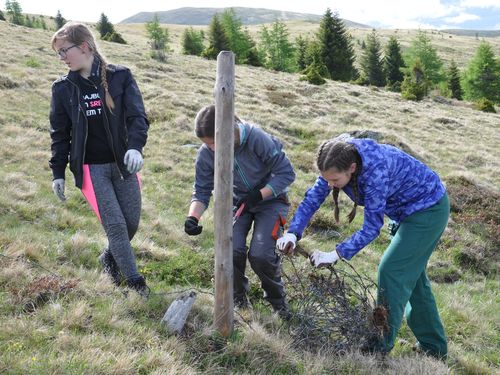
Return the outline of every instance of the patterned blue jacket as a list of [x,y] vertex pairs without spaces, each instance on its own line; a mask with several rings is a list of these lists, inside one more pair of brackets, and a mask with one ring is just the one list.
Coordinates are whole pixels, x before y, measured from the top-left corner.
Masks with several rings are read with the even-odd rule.
[[[347,142],[354,144],[362,159],[362,169],[358,179],[358,205],[364,206],[364,222],[362,228],[345,241],[337,245],[337,250],[342,257],[350,259],[358,252],[378,236],[383,225],[384,213],[393,220],[400,222],[413,213],[427,208],[437,203],[445,195],[445,188],[436,173],[424,164],[411,156],[392,146],[377,143],[370,139],[348,139]],[[308,189],[291,222],[288,232],[296,234],[299,239],[311,218],[319,208],[331,191],[326,180],[320,176],[312,187]],[[353,190],[349,184],[342,190],[354,201]]]

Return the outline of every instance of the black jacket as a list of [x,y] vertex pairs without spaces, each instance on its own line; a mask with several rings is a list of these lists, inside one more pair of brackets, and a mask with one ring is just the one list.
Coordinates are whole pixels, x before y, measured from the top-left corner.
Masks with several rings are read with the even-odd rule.
[[[55,81],[52,87],[52,95],[50,113],[50,133],[52,141],[51,147],[52,155],[49,164],[52,170],[54,179],[65,178],[65,170],[69,159],[70,167],[75,179],[75,185],[82,189],[83,177],[83,166],[88,126],[83,103],[77,82],[79,73],[70,70],[69,74]],[[111,113],[105,102],[105,92],[102,86],[98,85],[99,95],[103,102],[104,114],[104,123],[108,136],[108,140],[115,156],[116,162],[124,178],[130,174],[123,162],[126,151],[130,149],[135,149],[141,152],[146,143],[149,126],[140,91],[129,69],[122,66],[108,64],[107,69],[107,80],[110,94],[113,99],[115,107]],[[98,75],[100,62],[96,57],[91,72]]]

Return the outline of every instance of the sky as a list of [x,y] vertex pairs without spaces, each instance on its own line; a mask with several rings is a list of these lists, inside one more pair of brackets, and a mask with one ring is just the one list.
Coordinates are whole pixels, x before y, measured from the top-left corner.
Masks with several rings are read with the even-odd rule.
[[87,0],[83,1],[67,0],[17,0],[20,4],[24,13],[42,14],[54,17],[59,9],[65,19],[89,22],[97,22],[101,13],[105,14],[112,23],[118,23],[127,18],[140,12],[150,12],[171,10],[181,7],[208,7],[212,8],[241,7],[263,8],[313,14],[323,14],[328,7],[334,11],[338,11],[340,17],[352,21],[369,25],[378,28],[424,28],[443,29],[452,28],[494,30],[500,30],[500,0],[347,0],[323,1],[316,0],[300,1],[281,0],[277,1],[245,0],[184,0],[180,1],[142,0]]

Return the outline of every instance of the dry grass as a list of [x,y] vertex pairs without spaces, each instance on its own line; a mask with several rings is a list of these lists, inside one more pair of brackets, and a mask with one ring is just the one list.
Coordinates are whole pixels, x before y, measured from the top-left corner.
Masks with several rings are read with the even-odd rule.
[[[446,365],[414,354],[411,350],[412,335],[404,325],[400,336],[410,344],[397,344],[392,357],[385,361],[355,353],[337,358],[326,358],[319,353],[306,353],[290,348],[290,337],[262,301],[260,291],[255,287],[252,328],[241,322],[234,336],[220,348],[209,330],[213,300],[210,294],[201,294],[188,321],[187,337],[168,337],[158,323],[174,295],[159,294],[146,301],[116,289],[98,272],[97,256],[106,243],[104,232],[67,174],[67,204],[60,204],[51,192],[51,175],[47,161],[50,156],[48,114],[51,82],[66,71],[50,49],[50,31],[30,30],[0,22],[0,48],[3,52],[0,68],[0,148],[2,152],[0,210],[0,253],[10,258],[0,257],[0,373],[27,374],[109,373],[194,374],[202,373],[309,374],[334,373],[447,374]],[[452,101],[441,103],[430,98],[418,103],[402,101],[398,94],[330,81],[320,88],[298,81],[298,76],[239,65],[236,69],[236,110],[240,117],[261,124],[265,130],[280,137],[299,175],[291,191],[292,206],[296,206],[316,175],[313,165],[315,148],[323,140],[346,131],[369,130],[406,145],[446,179],[461,175],[496,194],[499,189],[499,115],[477,112],[467,103]],[[149,60],[144,28],[140,25],[118,25],[129,45],[100,44],[109,60],[130,67],[135,74],[152,121],[143,172],[143,214],[140,230],[133,244],[138,254],[139,267],[149,272],[149,283],[158,294],[178,289],[174,283],[191,283],[210,292],[213,252],[213,220],[211,208],[203,219],[204,233],[196,239],[185,237],[182,226],[189,202],[194,171],[193,166],[198,141],[193,135],[191,124],[198,109],[212,101],[216,62],[172,53],[165,65]],[[492,373],[499,370],[498,278],[455,265],[461,273],[458,281],[435,285],[436,296],[450,340],[450,365],[455,373]],[[453,263],[455,253],[464,251],[463,238],[473,245],[486,245],[485,236],[454,216],[454,222],[431,262]],[[32,313],[24,313],[16,291],[29,290],[33,282],[49,275],[47,269],[61,276],[61,282],[79,281],[66,293],[54,292]],[[446,61],[453,56],[462,67],[478,42],[466,37],[443,38],[438,34],[431,34]],[[380,255],[388,241],[385,233],[351,262],[373,278]],[[335,242],[313,231],[304,239],[308,247],[330,250]],[[332,222],[328,203],[317,218],[318,227]],[[313,31],[318,25],[292,24],[292,35]],[[353,225],[336,228],[344,239],[360,224],[360,214]],[[182,26],[172,26],[174,52],[178,50]],[[399,31],[404,47],[415,32]],[[498,38],[489,40],[498,56],[500,43]],[[364,36],[365,30],[352,30],[356,39]],[[383,32],[384,38],[395,31]]]

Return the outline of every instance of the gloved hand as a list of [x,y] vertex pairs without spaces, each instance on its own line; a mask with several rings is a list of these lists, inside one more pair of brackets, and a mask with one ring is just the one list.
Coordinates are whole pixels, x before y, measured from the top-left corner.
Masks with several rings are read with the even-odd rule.
[[260,189],[253,189],[245,196],[241,198],[237,201],[236,206],[238,208],[243,204],[245,204],[242,214],[248,210],[255,206],[263,199]]
[[317,250],[311,254],[310,259],[311,263],[314,267],[318,267],[325,266],[332,264],[335,264],[340,257],[339,256],[336,250],[334,250],[331,252],[324,252]]
[[198,225],[199,221],[196,217],[192,216],[188,216],[185,222],[185,232],[189,235],[199,235],[202,231],[203,226]]
[[277,249],[286,255],[293,255],[293,252],[296,246],[297,238],[295,234],[291,233],[286,233],[281,237],[277,240],[276,245]]
[[124,163],[127,167],[128,172],[134,174],[132,173],[136,173],[142,168],[143,164],[143,158],[141,154],[138,150],[133,149],[129,149],[126,153],[124,157]]
[[64,194],[65,188],[65,179],[61,178],[53,180],[52,185],[52,189],[56,196],[62,201],[66,201],[66,198]]

